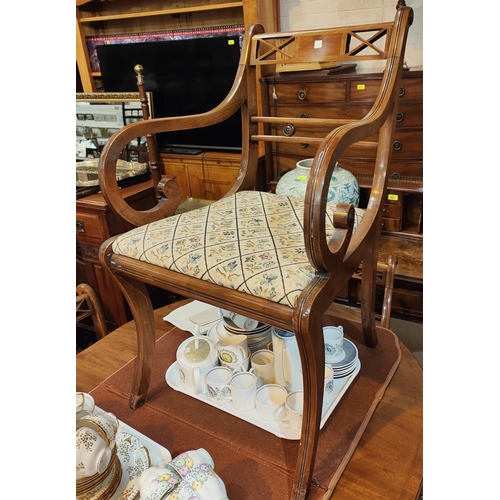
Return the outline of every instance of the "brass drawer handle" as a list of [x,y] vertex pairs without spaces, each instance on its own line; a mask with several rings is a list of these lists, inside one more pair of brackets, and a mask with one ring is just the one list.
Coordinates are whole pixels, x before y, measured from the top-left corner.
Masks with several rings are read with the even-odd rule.
[[76,231],[80,233],[85,233],[84,222],[83,220],[77,219],[76,222]]
[[306,113],[302,113],[300,116],[300,118],[308,118],[308,115]]
[[398,151],[402,149],[402,143],[400,141],[396,140],[393,144],[393,149],[396,151]]
[[402,122],[404,118],[404,114],[402,112],[398,112],[396,116],[396,122]]
[[300,100],[305,100],[307,96],[307,95],[306,91],[302,90],[300,92],[299,90],[298,96]]
[[402,86],[400,86],[399,95],[399,97],[403,97],[405,95],[406,91],[404,87]]

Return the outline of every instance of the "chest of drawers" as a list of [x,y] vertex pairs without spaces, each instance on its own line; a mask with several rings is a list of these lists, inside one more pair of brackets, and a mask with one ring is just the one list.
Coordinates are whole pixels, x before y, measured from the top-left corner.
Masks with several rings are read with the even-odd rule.
[[[395,278],[401,290],[395,290],[393,311],[413,318],[422,316],[422,291],[423,205],[423,70],[410,70],[403,73],[397,112],[395,133],[392,148],[392,160],[388,170],[389,175],[387,196],[384,208],[382,226],[381,255],[385,256],[388,250],[383,247],[389,245],[391,254],[398,258]],[[361,118],[370,110],[381,85],[382,73],[376,73],[352,71],[347,73],[330,75],[311,72],[278,75],[261,79],[264,111],[272,116],[304,118]],[[268,188],[272,188],[284,173],[294,168],[297,161],[314,156],[318,147],[311,144],[289,143],[272,143],[266,151],[266,169]],[[375,148],[369,144],[377,141],[378,137],[374,136],[347,149],[339,162],[340,166],[350,171],[357,177],[361,190],[360,208],[366,206],[369,196],[375,160]],[[319,127],[305,131],[292,121],[294,135],[324,137],[328,130]],[[271,125],[273,134],[283,133],[283,125]],[[404,269],[411,269],[411,275],[406,276]],[[404,300],[399,300],[400,291],[404,296]]]

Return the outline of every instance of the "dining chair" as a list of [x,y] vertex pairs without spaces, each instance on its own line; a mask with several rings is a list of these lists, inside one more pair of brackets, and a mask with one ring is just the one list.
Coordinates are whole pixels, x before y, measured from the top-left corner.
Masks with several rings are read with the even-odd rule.
[[[391,157],[397,103],[407,35],[413,16],[411,7],[402,6],[396,9],[395,21],[306,31],[266,33],[259,23],[248,27],[243,40],[240,60],[233,85],[226,98],[215,109],[196,115],[150,119],[123,127],[109,139],[100,157],[99,181],[105,199],[115,212],[137,227],[126,233],[111,238],[102,244],[99,253],[100,262],[116,279],[129,305],[136,324],[138,344],[136,367],[129,403],[134,410],[145,402],[152,370],[155,344],[153,308],[146,288],[148,284],[237,313],[294,333],[297,339],[303,374],[304,402],[301,435],[291,496],[294,500],[305,499],[309,491],[320,430],[325,361],[322,318],[334,299],[362,263],[361,306],[363,338],[367,346],[376,348],[375,299],[377,256],[387,172]],[[148,211],[135,211],[121,197],[115,179],[116,161],[127,144],[135,138],[164,132],[210,126],[226,119],[241,110],[242,122],[242,150],[240,170],[233,186],[223,198],[205,207],[179,214],[173,214],[180,201],[180,188],[174,177],[164,176],[158,183],[158,204]],[[312,63],[356,63],[371,60],[383,65],[383,79],[373,107],[362,119],[322,119],[266,116],[260,113],[258,76],[262,69],[279,65]],[[263,144],[305,143],[317,146],[304,200],[255,190],[257,167]],[[362,210],[346,204],[331,205],[327,201],[328,186],[334,167],[346,148],[355,143],[375,151],[373,182],[366,209]]]
[[86,283],[79,283],[76,288],[76,324],[82,323],[84,319],[89,317],[92,319],[93,325],[97,340],[104,338],[109,332],[101,303],[96,293],[92,287]]

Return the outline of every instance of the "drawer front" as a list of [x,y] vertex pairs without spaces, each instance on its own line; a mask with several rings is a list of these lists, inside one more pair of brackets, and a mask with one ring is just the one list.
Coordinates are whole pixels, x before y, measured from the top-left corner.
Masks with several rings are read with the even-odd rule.
[[396,121],[396,130],[397,130],[403,127],[423,127],[423,102],[411,102],[399,101],[397,108]]
[[383,212],[383,217],[386,218],[401,219],[402,217],[402,206],[400,205],[394,205],[389,203],[384,205]]
[[383,216],[381,229],[387,231],[401,231],[402,227],[402,222],[400,218],[388,218],[384,217]]
[[296,105],[285,103],[281,104],[276,104],[273,108],[273,116],[281,117],[302,118],[331,119],[349,119],[358,120],[363,118],[371,109],[371,105],[360,105],[334,104],[336,105],[328,104],[318,105],[315,103],[301,103]]
[[[338,82],[321,83],[311,82],[306,82],[282,84],[272,84],[268,86],[268,97],[271,108],[276,104],[281,103],[290,103],[294,104],[305,103],[325,103],[337,101],[346,101],[346,84],[343,80]],[[277,100],[273,96],[273,91],[277,97]]]
[[78,212],[76,214],[76,234],[77,238],[88,240],[90,239],[94,239],[98,242],[102,242],[107,236],[106,230],[101,223],[100,218],[97,214],[90,214]]
[[[370,80],[361,79],[357,80],[353,80],[348,83],[348,94],[350,101],[369,101],[373,102],[377,96],[381,83],[381,79],[376,79]],[[414,100],[423,100],[423,88],[421,79],[413,78],[402,79],[399,92],[399,97],[401,101]]]

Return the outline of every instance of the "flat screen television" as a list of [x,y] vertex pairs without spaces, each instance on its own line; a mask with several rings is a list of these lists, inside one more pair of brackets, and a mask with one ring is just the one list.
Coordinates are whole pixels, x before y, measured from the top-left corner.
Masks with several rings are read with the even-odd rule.
[[[240,55],[240,37],[236,35],[150,42],[98,45],[97,50],[104,90],[106,92],[120,92],[137,91],[137,82],[134,68],[138,63],[144,68],[145,88],[153,94],[153,114],[154,118],[177,116],[200,113],[212,109],[224,99],[231,87],[236,73]],[[159,152],[197,153],[206,150],[228,150],[241,151],[241,113],[238,112],[224,122],[210,127],[156,134]]]

